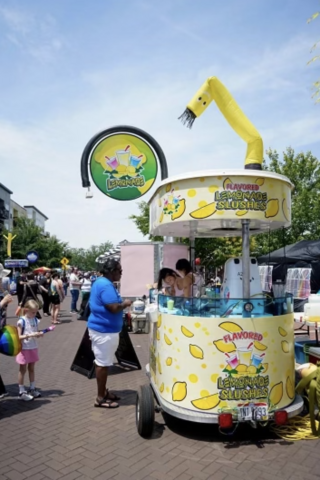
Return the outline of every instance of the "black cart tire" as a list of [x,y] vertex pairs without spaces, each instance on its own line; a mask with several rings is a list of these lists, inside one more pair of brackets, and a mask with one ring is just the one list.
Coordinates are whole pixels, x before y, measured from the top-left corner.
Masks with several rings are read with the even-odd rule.
[[136,423],[138,432],[141,437],[146,438],[150,438],[153,432],[155,417],[155,408],[153,391],[149,385],[144,385],[139,388],[137,395],[136,406]]

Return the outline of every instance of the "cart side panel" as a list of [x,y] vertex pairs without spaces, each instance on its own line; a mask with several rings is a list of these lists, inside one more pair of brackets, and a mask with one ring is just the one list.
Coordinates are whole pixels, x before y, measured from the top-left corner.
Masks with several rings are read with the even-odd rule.
[[295,397],[294,384],[294,324],[293,313],[276,317],[244,318],[210,318],[177,316],[163,313],[158,315],[158,321],[152,324],[150,352],[150,371],[160,396],[168,402],[193,411],[204,411],[215,414],[250,403],[269,403],[269,411],[286,407],[292,403]]

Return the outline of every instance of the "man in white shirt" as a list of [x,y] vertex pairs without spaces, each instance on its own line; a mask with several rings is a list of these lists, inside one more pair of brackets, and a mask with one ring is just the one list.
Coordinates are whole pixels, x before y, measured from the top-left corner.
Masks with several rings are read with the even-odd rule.
[[85,273],[83,278],[84,279],[80,280],[81,284],[81,299],[80,310],[79,314],[77,318],[78,320],[82,320],[84,319],[84,315],[86,308],[87,304],[89,300],[91,288],[92,283],[90,277],[90,273]]
[[70,291],[72,299],[71,300],[71,313],[78,313],[77,306],[77,302],[79,298],[81,284],[79,280],[79,278],[77,274],[78,273],[78,269],[76,268],[72,268],[70,276]]

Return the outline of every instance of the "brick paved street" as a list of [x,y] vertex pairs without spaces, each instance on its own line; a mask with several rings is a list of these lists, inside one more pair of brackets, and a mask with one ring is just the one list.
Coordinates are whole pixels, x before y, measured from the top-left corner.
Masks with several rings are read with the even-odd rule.
[[[0,371],[10,395],[0,401],[0,480],[87,479],[105,480],[110,479],[207,480],[262,479],[315,480],[320,478],[320,441],[289,443],[276,438],[267,431],[257,432],[249,428],[243,429],[232,439],[218,434],[216,427],[190,424],[156,415],[156,429],[152,439],[144,440],[137,435],[135,424],[135,392],[138,386],[146,381],[145,371],[125,372],[115,368],[109,384],[122,398],[120,408],[115,410],[94,409],[96,382],[69,370],[85,328],[85,322],[77,321],[69,313],[70,296],[63,305],[63,324],[39,340],[41,361],[36,366],[36,382],[43,394],[42,398],[27,403],[17,400],[17,377],[18,367],[14,359],[0,355]],[[130,335],[143,367],[147,360],[147,335]],[[15,317],[10,317],[7,323],[15,325]],[[49,324],[48,319],[44,318],[40,326]],[[12,316],[15,305],[9,308]]]

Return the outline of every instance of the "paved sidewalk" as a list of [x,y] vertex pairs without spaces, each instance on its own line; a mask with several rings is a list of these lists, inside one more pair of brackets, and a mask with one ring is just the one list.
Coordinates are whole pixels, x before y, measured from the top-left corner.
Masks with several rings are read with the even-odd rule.
[[[266,430],[255,431],[248,427],[241,429],[233,439],[219,434],[216,427],[192,424],[156,415],[156,428],[152,439],[144,440],[137,435],[135,424],[135,391],[139,385],[146,382],[145,371],[125,372],[115,368],[109,384],[122,398],[120,408],[115,410],[102,410],[93,408],[96,391],[96,382],[69,370],[85,329],[85,322],[79,321],[69,313],[70,296],[65,300],[62,324],[39,340],[41,361],[36,365],[36,382],[44,397],[27,403],[18,400],[17,377],[18,367],[14,359],[0,355],[0,372],[10,395],[0,402],[0,480],[45,479],[83,480],[87,479],[106,480],[144,479],[189,480],[248,480],[252,479],[275,480],[316,480],[320,478],[320,441],[290,443],[276,438]],[[143,367],[147,363],[148,335],[130,335]],[[47,326],[50,319],[44,318],[40,326]],[[7,323],[15,325],[15,318],[11,317]],[[9,310],[13,314],[15,305]]]

